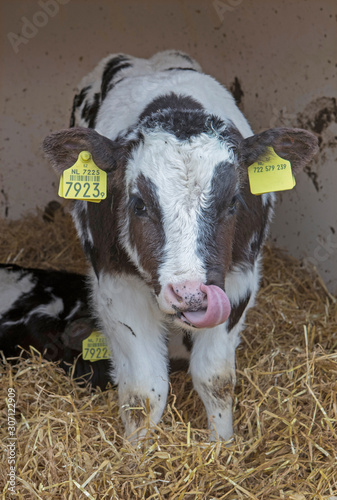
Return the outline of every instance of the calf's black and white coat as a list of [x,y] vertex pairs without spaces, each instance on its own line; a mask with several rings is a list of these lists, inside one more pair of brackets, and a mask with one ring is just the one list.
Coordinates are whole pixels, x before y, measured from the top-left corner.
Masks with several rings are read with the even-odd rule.
[[89,315],[88,292],[86,284],[86,277],[78,274],[61,271],[25,268],[12,264],[0,264],[0,349],[6,357],[15,362],[23,349],[29,351],[31,346],[41,353],[46,359],[57,362],[80,383],[88,381],[94,386],[99,386],[104,390],[108,382],[109,363],[105,360],[100,360],[92,363],[83,359],[80,355],[82,351],[82,342],[96,327]]
[[96,164],[108,173],[108,197],[99,204],[75,200],[72,214],[81,242],[92,267],[90,282],[93,309],[108,340],[113,354],[113,378],[118,384],[121,413],[127,435],[134,440],[144,435],[144,412],[131,409],[135,407],[149,408],[151,420],[158,423],[165,407],[168,390],[168,358],[188,358],[194,386],[206,407],[212,439],[229,439],[232,435],[232,392],[235,382],[235,353],[247,309],[252,306],[259,286],[261,249],[272,213],[274,194],[255,196],[250,193],[247,174],[247,167],[266,153],[266,148],[272,146],[281,157],[290,160],[295,174],[312,158],[317,148],[316,137],[300,129],[273,129],[255,135],[228,91],[213,78],[201,72],[199,65],[187,55],[176,51],[165,51],[145,60],[121,54],[107,57],[84,80],[74,102],[70,128],[51,135],[44,140],[44,150],[58,173],[74,164],[80,151],[89,150]]

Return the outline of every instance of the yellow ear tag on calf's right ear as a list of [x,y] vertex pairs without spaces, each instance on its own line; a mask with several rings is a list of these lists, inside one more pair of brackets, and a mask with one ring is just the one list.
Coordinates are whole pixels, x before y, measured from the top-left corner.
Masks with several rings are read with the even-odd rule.
[[262,160],[259,160],[248,167],[248,174],[251,192],[255,195],[260,195],[264,193],[288,190],[292,189],[296,184],[294,176],[292,172],[290,161],[283,159],[277,155],[272,147],[267,148],[267,153]]
[[83,360],[87,360],[92,362],[100,360],[109,359],[112,357],[107,344],[106,339],[102,333],[98,331],[93,331],[87,338],[82,341],[82,356]]
[[91,153],[87,151],[81,151],[75,164],[63,172],[60,179],[59,190],[58,192],[59,196],[67,199],[84,200],[99,203],[101,200],[106,198],[107,192],[107,174],[94,163]]

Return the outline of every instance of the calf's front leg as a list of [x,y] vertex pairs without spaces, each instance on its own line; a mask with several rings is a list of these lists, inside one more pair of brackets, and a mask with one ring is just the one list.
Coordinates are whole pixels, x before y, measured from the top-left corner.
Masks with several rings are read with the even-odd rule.
[[100,277],[99,284],[96,293],[96,309],[113,355],[113,381],[118,384],[118,389],[121,417],[125,427],[127,437],[134,442],[145,436],[147,432],[147,419],[155,423],[159,422],[165,407],[168,393],[168,360],[165,334],[158,309],[154,305],[152,296],[139,280],[128,278],[122,279],[114,278],[113,282],[106,277]]
[[190,370],[194,386],[205,406],[207,414],[209,427],[211,431],[211,440],[228,440],[233,436],[232,409],[233,394],[236,380],[235,371],[235,350],[238,342],[237,337],[227,333],[225,325],[220,325],[215,328],[198,332],[193,335],[193,345],[190,364]]

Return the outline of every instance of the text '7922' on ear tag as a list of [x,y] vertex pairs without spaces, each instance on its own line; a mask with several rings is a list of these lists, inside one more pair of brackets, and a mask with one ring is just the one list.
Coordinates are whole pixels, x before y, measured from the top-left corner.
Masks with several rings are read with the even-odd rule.
[[107,174],[94,163],[91,153],[87,151],[81,151],[75,164],[63,172],[60,179],[59,190],[58,192],[59,196],[67,199],[84,200],[98,203],[103,199],[105,199],[107,194]]
[[98,331],[93,331],[87,338],[82,341],[82,356],[83,360],[87,360],[92,362],[100,360],[109,359],[112,357],[107,344],[106,339],[102,333]]
[[296,183],[294,176],[292,172],[290,161],[283,159],[277,155],[272,147],[268,147],[265,156],[248,167],[248,174],[251,193],[255,195],[259,195],[264,193],[288,190],[292,189]]

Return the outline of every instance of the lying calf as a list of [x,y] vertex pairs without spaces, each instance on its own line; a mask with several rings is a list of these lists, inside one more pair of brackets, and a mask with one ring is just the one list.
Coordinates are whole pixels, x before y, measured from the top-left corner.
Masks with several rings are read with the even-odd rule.
[[32,346],[42,353],[46,359],[53,361],[60,361],[60,366],[67,371],[72,370],[72,364],[76,358],[76,362],[73,372],[74,378],[89,381],[94,386],[99,386],[104,389],[108,381],[108,361],[102,360],[93,363],[83,360],[80,355],[82,351],[82,340],[89,336],[94,328],[94,322],[89,316],[88,296],[85,277],[78,274],[49,270],[29,269],[9,264],[0,264],[0,349],[7,358],[18,356],[22,348],[28,350]]
[[190,371],[194,385],[206,408],[212,439],[229,439],[232,435],[232,393],[235,382],[235,354],[247,309],[252,306],[259,286],[261,251],[273,210],[274,194],[268,193],[258,196],[251,194],[247,174],[248,166],[267,155],[269,146],[282,158],[291,162],[293,174],[297,174],[317,151],[317,139],[302,129],[273,128],[255,136],[229,93],[211,77],[202,73],[198,64],[187,55],[167,50],[147,60],[124,55],[113,55],[106,58],[83,80],[80,92],[75,97],[70,128],[51,135],[44,140],[44,150],[59,175],[73,165],[82,151],[89,151],[96,165],[107,173],[107,198],[99,203],[74,201],[72,215],[84,250],[92,266],[91,282],[92,305],[110,345],[114,362],[113,379],[118,385],[121,413],[127,434],[132,439],[144,436],[145,413],[131,410],[135,407],[148,408],[152,422],[158,422],[165,407],[168,390],[168,358],[190,358]]

